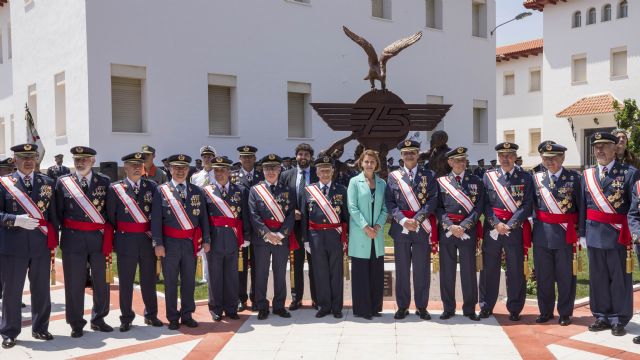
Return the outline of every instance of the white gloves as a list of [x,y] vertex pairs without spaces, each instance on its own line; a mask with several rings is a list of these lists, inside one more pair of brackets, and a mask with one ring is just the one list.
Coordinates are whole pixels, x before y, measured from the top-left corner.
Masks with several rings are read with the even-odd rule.
[[250,244],[250,242],[245,240],[244,240],[243,244],[240,246],[243,248],[245,248],[249,246]]
[[311,250],[309,242],[305,242],[304,245],[304,249],[305,247],[306,252],[311,253]]
[[586,249],[587,247],[586,237],[580,237],[579,239],[579,243],[582,247]]
[[39,226],[39,220],[30,217],[29,215],[25,214],[20,214],[22,215],[17,215],[14,222],[14,226],[23,228],[28,230],[32,230]]

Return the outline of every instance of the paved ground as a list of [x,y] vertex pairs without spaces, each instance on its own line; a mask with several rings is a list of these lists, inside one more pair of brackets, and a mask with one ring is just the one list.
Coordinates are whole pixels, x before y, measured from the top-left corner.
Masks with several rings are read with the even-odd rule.
[[[303,359],[331,359],[335,358],[366,359],[474,358],[507,359],[529,358],[534,359],[640,359],[640,346],[631,342],[632,337],[640,334],[640,314],[627,327],[629,334],[623,337],[612,337],[609,332],[589,333],[586,326],[593,321],[587,305],[576,307],[573,326],[560,327],[555,320],[543,325],[533,323],[537,314],[536,305],[527,305],[523,313],[523,321],[515,323],[508,321],[504,304],[496,306],[496,316],[479,322],[472,322],[459,315],[445,322],[436,318],[441,312],[441,304],[432,301],[428,307],[435,320],[425,322],[412,315],[402,322],[393,321],[394,304],[388,301],[382,318],[369,321],[353,317],[347,307],[344,319],[338,320],[329,317],[319,320],[314,317],[315,311],[308,308],[294,312],[292,319],[282,319],[272,316],[266,321],[257,321],[255,314],[243,313],[239,321],[212,323],[205,303],[199,304],[194,318],[202,324],[199,328],[176,331],[145,326],[140,315],[129,333],[97,333],[87,329],[85,336],[79,339],[70,338],[70,329],[64,319],[64,296],[62,270],[58,269],[58,284],[52,288],[52,313],[50,330],[55,337],[54,341],[44,342],[32,339],[30,332],[29,307],[24,310],[24,326],[16,347],[9,350],[0,349],[0,359],[58,359],[77,358],[102,360],[111,358],[134,359]],[[112,311],[106,320],[115,328],[119,323],[117,285],[112,285]],[[136,314],[142,314],[143,309],[140,294],[136,291],[135,308]],[[87,290],[85,305],[87,319],[90,312],[91,293]],[[636,292],[634,300],[636,310],[640,309],[640,292]],[[164,320],[164,303],[160,297],[160,318]],[[25,290],[24,302],[30,304],[29,292]]]

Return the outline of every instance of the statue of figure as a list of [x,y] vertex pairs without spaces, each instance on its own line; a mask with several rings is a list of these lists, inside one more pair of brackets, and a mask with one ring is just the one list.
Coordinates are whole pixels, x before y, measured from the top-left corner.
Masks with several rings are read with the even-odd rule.
[[430,141],[430,145],[428,165],[427,165],[430,170],[434,171],[436,177],[443,176],[451,172],[451,168],[448,164],[446,156],[446,153],[451,150],[447,145],[448,137],[447,133],[445,131],[439,130],[433,133]]

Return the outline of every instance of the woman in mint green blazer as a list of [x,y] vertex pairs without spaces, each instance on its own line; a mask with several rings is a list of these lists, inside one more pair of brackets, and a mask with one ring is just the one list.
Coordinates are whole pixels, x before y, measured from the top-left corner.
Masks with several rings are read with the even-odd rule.
[[349,246],[348,253],[352,260],[352,294],[353,312],[355,316],[370,319],[374,316],[379,317],[382,310],[383,298],[384,254],[384,235],[382,230],[387,219],[387,211],[384,199],[386,184],[376,173],[380,167],[380,161],[376,152],[372,150],[365,150],[358,160],[358,164],[363,171],[350,180],[348,188],[348,207],[350,215],[349,232]]

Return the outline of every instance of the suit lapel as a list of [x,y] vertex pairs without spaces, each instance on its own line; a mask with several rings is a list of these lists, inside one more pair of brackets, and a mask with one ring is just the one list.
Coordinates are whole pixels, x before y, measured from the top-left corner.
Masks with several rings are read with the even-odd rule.
[[616,161],[612,167],[613,168],[609,169],[607,174],[603,180],[602,178],[601,185],[603,190],[607,188],[613,181],[615,177],[614,173],[613,175],[613,170],[618,168],[618,162]]
[[30,195],[32,199],[35,198],[40,191],[40,186],[41,188],[42,184],[39,178],[38,178],[35,173],[33,177],[32,191]]

